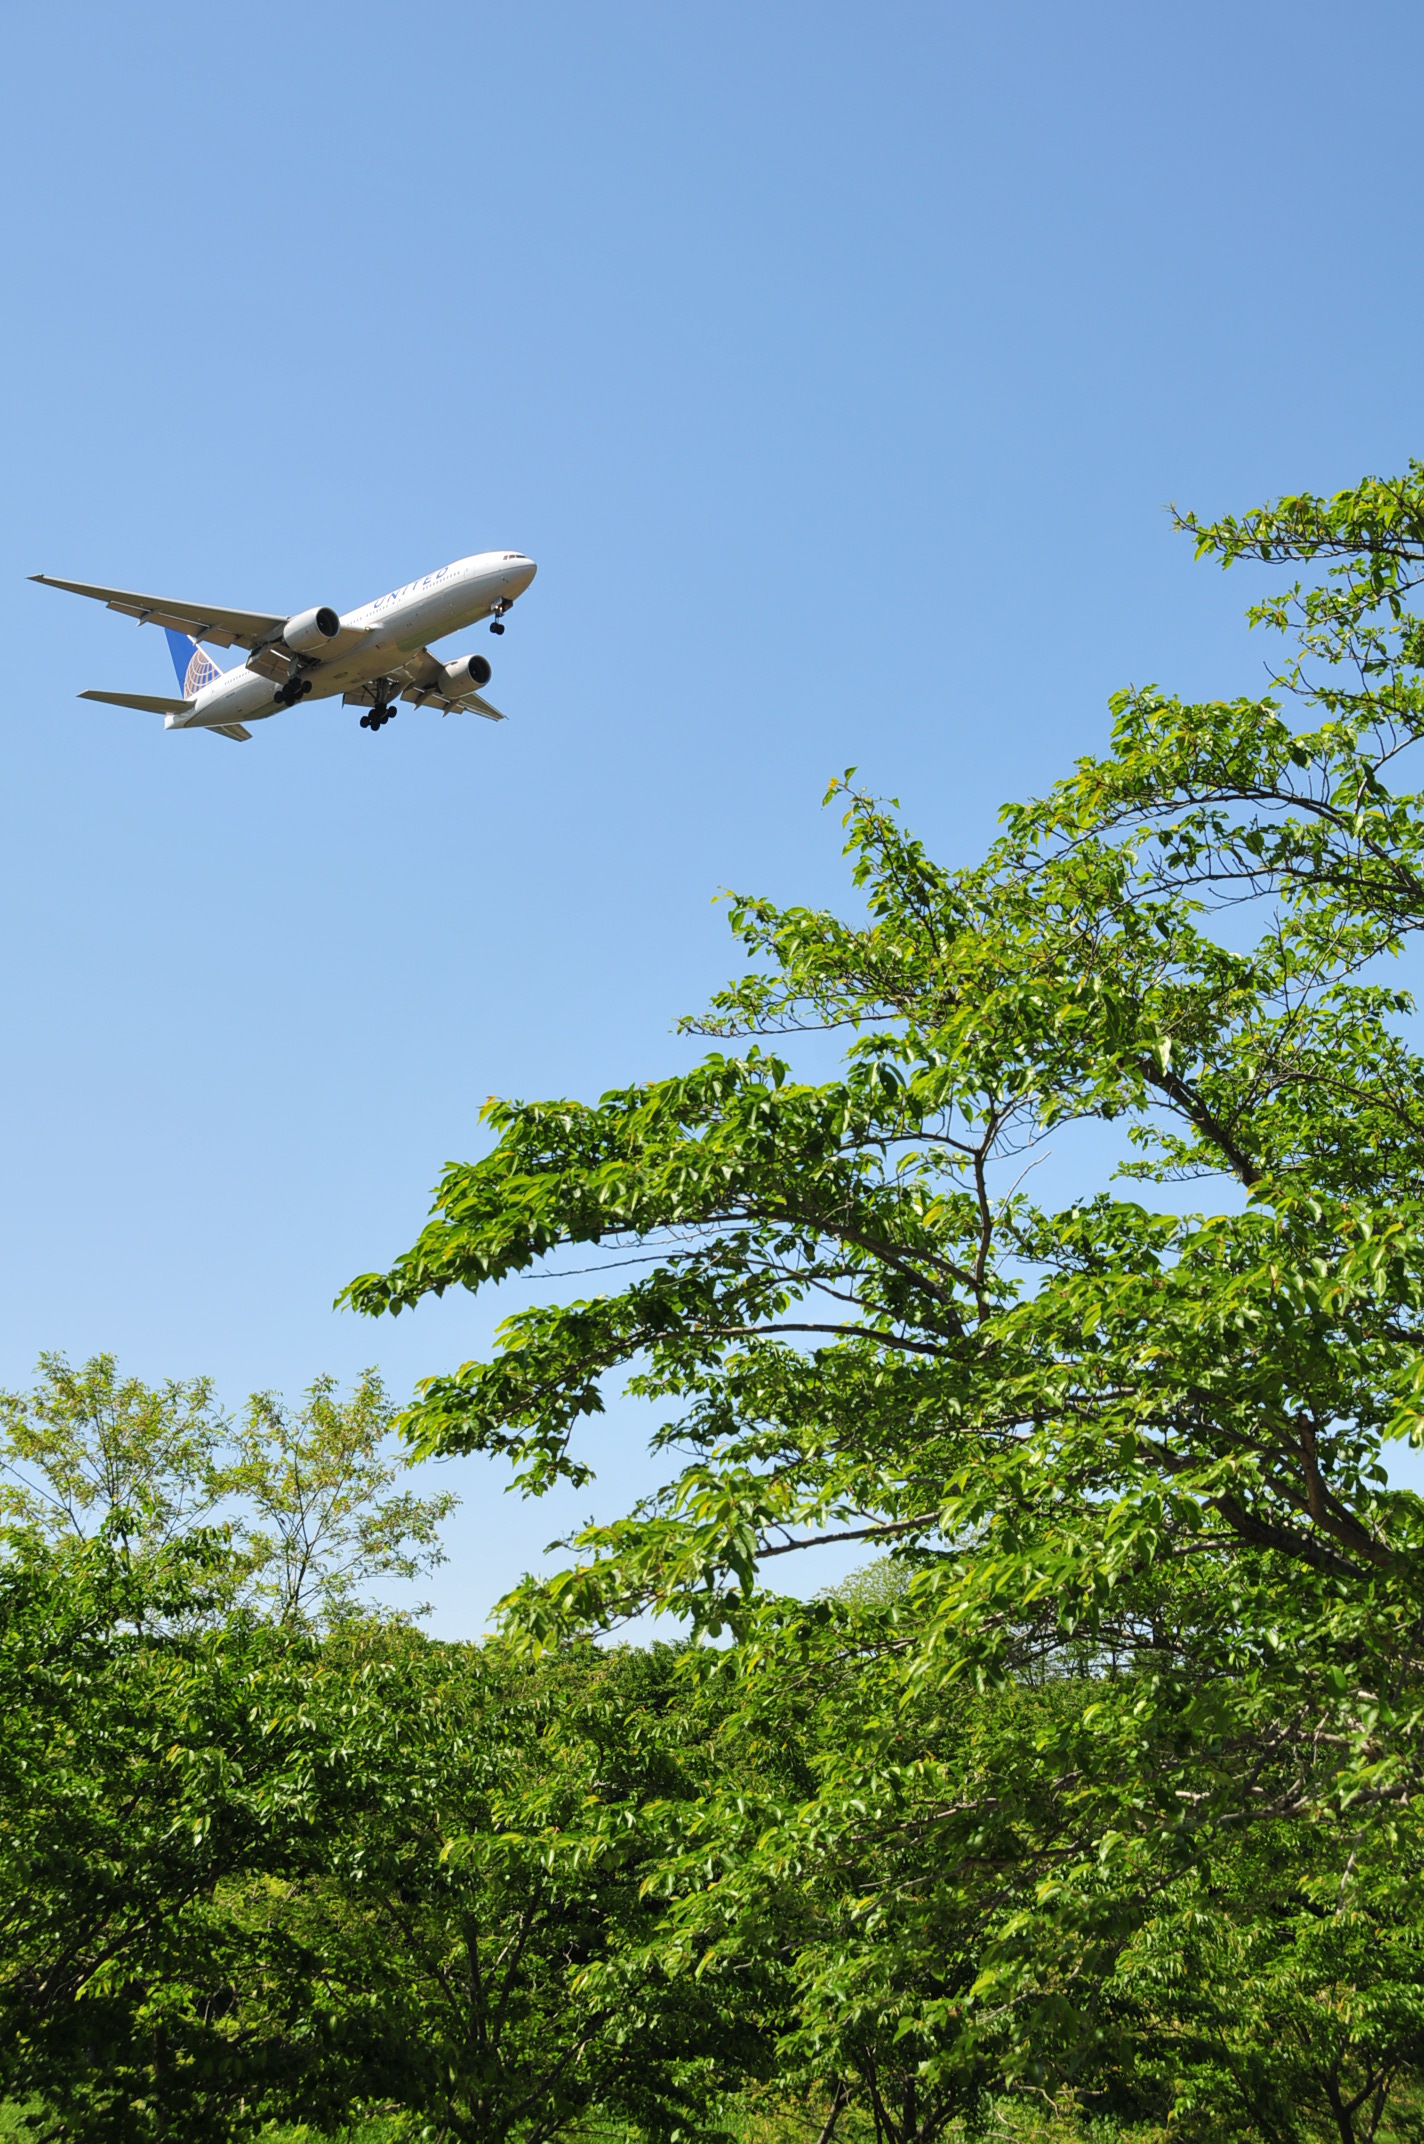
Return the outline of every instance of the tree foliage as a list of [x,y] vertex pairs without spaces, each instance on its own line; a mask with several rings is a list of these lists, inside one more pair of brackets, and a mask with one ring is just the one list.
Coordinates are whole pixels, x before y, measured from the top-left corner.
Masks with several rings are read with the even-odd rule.
[[402,1468],[391,1436],[393,1411],[378,1372],[368,1368],[347,1397],[329,1375],[317,1379],[293,1409],[275,1392],[252,1394],[237,1429],[218,1407],[210,1380],[170,1381],[156,1388],[120,1374],[113,1356],[97,1355],[76,1371],[62,1355],[41,1356],[38,1383],[28,1394],[0,1392],[0,1513],[15,1552],[66,1540],[103,1538],[129,1559],[152,1557],[210,1523],[223,1529],[234,1553],[221,1561],[224,1604],[239,1603],[294,1627],[329,1623],[371,1609],[367,1588],[386,1579],[412,1580],[444,1559],[438,1531],[459,1500],[451,1491],[424,1497],[393,1487]]
[[663,1905],[644,1885],[679,1808],[708,1785],[713,1710],[678,1704],[668,1656],[571,1651],[535,1669],[492,1648],[435,1645],[405,1626],[343,1620],[325,1637],[289,1620],[221,1612],[223,1541],[200,1534],[139,1563],[100,1540],[69,1540],[0,1565],[0,1694],[9,1726],[0,1754],[0,2090],[24,2106],[39,2137],[116,2144],[242,2139],[283,2118],[334,2128],[374,2106],[451,2140],[547,2144],[595,2111],[655,2137],[692,2137],[712,2127],[723,2089],[770,2066],[775,1974],[671,1977],[645,1957]]
[[443,1560],[438,1531],[459,1500],[449,1490],[426,1498],[393,1487],[398,1468],[388,1450],[393,1412],[377,1371],[366,1370],[349,1398],[341,1398],[334,1377],[317,1378],[294,1411],[272,1392],[251,1395],[230,1456],[214,1477],[217,1493],[237,1502],[247,1594],[286,1623],[335,1622],[370,1606],[362,1589],[381,1579],[411,1580]]
[[595,2114],[655,2139],[689,2138],[714,2126],[719,2092],[770,2065],[765,1974],[671,1978],[647,1953],[662,1907],[644,1884],[674,1813],[708,1783],[707,1708],[679,1707],[667,1653],[606,1655],[581,1647],[533,1669],[492,1649],[434,1647],[412,1636],[392,1647],[358,1639],[381,1699],[352,1714],[349,1762],[360,1783],[360,1814],[340,1829],[320,1880],[252,1889],[240,1909],[282,1939],[296,1974],[267,1995],[268,2013],[323,2016],[342,2051],[349,2096],[397,2105],[460,2144],[543,2144]]
[[107,1536],[118,1543],[157,1547],[201,1524],[220,1495],[215,1476],[225,1426],[209,1380],[170,1381],[153,1389],[134,1378],[121,1378],[114,1357],[100,1354],[75,1371],[62,1354],[49,1352],[39,1358],[39,1382],[29,1394],[0,1393],[0,1518],[37,1540]]
[[232,2115],[245,2101],[257,2106],[284,2069],[280,2051],[254,2043],[236,2018],[235,1988],[255,1960],[218,1902],[219,1886],[239,1873],[291,1874],[314,1865],[335,1812],[328,1752],[304,1709],[301,1664],[273,1631],[241,1621],[212,1628],[222,1544],[201,1535],[135,1562],[103,1538],[67,1541],[0,1565],[0,1878],[0,2083],[19,2100],[39,2100],[34,2123],[44,2135],[133,2141],[181,2133],[196,2139],[227,2137]]

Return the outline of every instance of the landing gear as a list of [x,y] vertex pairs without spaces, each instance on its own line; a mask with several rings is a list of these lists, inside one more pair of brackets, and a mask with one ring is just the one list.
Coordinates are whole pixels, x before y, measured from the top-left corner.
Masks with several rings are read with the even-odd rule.
[[490,626],[491,633],[497,635],[503,635],[505,627],[502,621],[504,612],[511,608],[511,598],[499,597],[492,606],[495,615]]
[[370,682],[376,704],[360,717],[360,726],[377,731],[393,718],[397,710],[389,698],[392,688],[392,679],[378,678]]
[[280,687],[275,696],[278,704],[290,708],[313,691],[313,682],[308,678],[297,677],[290,679]]

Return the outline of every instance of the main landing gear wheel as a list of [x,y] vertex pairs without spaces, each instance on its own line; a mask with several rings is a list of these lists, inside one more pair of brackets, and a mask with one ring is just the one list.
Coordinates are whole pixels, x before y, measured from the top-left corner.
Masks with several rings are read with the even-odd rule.
[[360,725],[376,732],[386,723],[393,719],[397,711],[394,706],[388,704],[375,707],[360,718]]

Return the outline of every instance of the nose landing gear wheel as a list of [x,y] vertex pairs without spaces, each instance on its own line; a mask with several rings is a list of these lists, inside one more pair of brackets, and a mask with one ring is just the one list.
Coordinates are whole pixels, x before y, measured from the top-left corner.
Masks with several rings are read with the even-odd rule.
[[494,620],[490,626],[490,632],[495,635],[503,635],[505,631],[505,626],[500,620]]

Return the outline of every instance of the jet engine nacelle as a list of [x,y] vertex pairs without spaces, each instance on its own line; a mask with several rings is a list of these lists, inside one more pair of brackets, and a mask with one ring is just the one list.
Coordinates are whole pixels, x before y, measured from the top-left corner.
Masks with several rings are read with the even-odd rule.
[[307,656],[327,653],[329,644],[340,633],[340,617],[331,607],[320,606],[312,608],[290,619],[284,629],[282,639],[285,646],[296,654]]
[[446,698],[457,699],[479,690],[489,683],[492,675],[490,663],[482,655],[474,654],[459,659],[442,667],[443,675],[439,689]]

